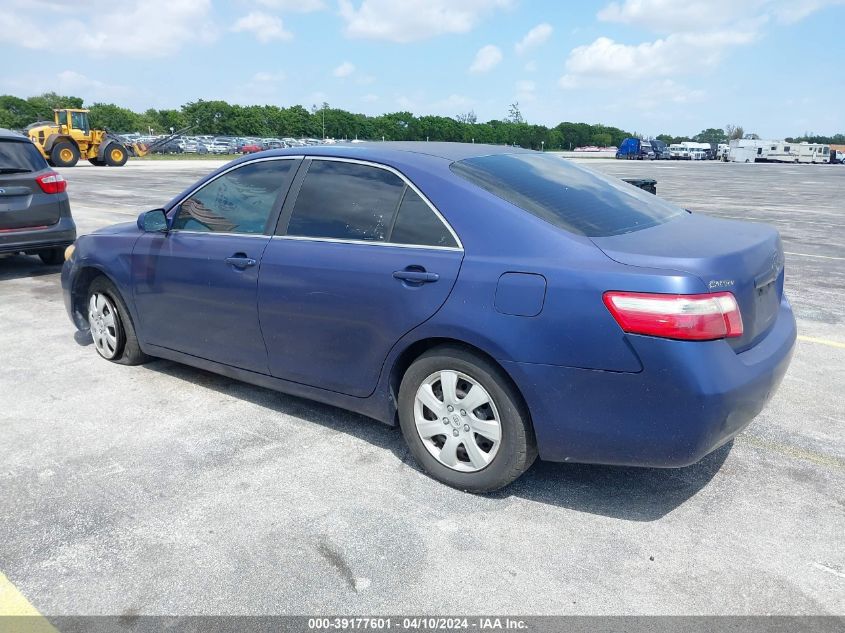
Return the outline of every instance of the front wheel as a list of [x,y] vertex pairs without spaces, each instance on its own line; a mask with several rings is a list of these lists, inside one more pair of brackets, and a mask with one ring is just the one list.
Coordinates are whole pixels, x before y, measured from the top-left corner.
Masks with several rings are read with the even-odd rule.
[[76,165],[80,157],[79,149],[74,144],[69,141],[60,141],[53,146],[50,156],[52,165],[60,167],[71,167]]
[[106,164],[110,166],[122,166],[128,161],[128,153],[125,147],[117,143],[113,143],[106,148],[104,155]]
[[92,282],[88,290],[87,313],[91,336],[98,354],[105,359],[119,364],[136,365],[144,362],[149,358],[141,351],[129,313],[119,293],[112,283],[104,277],[97,277]]
[[439,347],[426,352],[409,367],[402,380],[399,396],[399,419],[404,438],[416,460],[432,477],[455,488],[477,493],[494,491],[514,481],[531,465],[536,457],[534,434],[526,410],[518,393],[502,370],[487,359],[458,347]]

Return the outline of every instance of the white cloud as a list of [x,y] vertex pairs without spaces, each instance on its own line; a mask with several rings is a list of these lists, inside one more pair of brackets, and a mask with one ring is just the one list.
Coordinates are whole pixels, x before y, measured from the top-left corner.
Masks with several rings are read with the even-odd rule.
[[490,71],[502,61],[503,56],[500,49],[493,45],[486,45],[477,52],[473,62],[468,71],[474,73],[484,73]]
[[598,12],[598,19],[605,21],[635,25],[657,32],[673,33],[702,31],[719,27],[735,28],[736,22],[751,21],[764,21],[774,18],[782,22],[792,23],[829,6],[845,4],[844,0],[639,0],[617,0],[608,4]]
[[612,2],[599,11],[598,18],[603,21],[616,22],[644,27],[656,31],[666,31],[670,32],[706,29],[724,25],[740,17],[747,17],[748,10],[751,6],[760,4],[758,0],[688,0],[680,2],[676,0],[626,0],[622,2]]
[[253,76],[252,81],[256,83],[274,83],[282,81],[286,78],[285,72],[279,72],[273,73],[262,71],[258,71]]
[[553,32],[552,26],[547,23],[541,23],[533,28],[515,45],[515,49],[518,54],[522,54],[528,50],[546,42]]
[[401,43],[417,41],[444,34],[456,34],[470,32],[482,18],[498,9],[509,7],[513,0],[362,0],[357,7],[351,0],[339,0],[339,14],[346,23],[345,32],[347,36],[357,38],[381,39]]
[[323,0],[254,0],[257,4],[284,12],[310,13],[316,11],[323,10],[326,6]]
[[[90,0],[84,3],[74,3],[70,12],[66,4],[34,0],[6,0],[0,8],[0,42],[37,50],[50,49],[61,41],[65,52],[83,52],[95,55],[109,55],[139,57],[163,57],[173,54],[184,45],[214,41],[218,31],[210,18],[211,0],[138,0],[115,3],[108,0]],[[38,18],[28,17],[37,14]]]
[[527,62],[524,67],[525,72],[533,73],[537,71],[537,66],[536,62],[532,60],[532,61]]
[[586,83],[594,83],[604,81],[633,81],[649,78],[662,78],[683,74],[689,74],[715,67],[730,47],[748,44],[756,39],[755,32],[737,31],[692,34],[674,34],[661,39],[636,45],[621,44],[607,37],[600,37],[590,44],[573,48],[566,61],[566,73],[560,80],[560,85],[565,88],[574,88]]
[[342,78],[347,77],[355,71],[355,67],[351,62],[345,61],[333,70],[333,74],[335,77]]
[[536,100],[536,85],[534,81],[528,80],[521,80],[516,82],[516,100],[520,102],[530,102]]
[[278,17],[259,11],[253,11],[237,20],[231,30],[235,32],[252,32],[259,41],[263,43],[267,43],[273,40],[289,40],[293,36],[290,32],[285,30],[282,20]]
[[374,94],[370,93],[372,94],[367,94],[362,97],[362,101],[366,102],[367,103],[372,103],[378,101],[379,99],[378,95]]
[[7,77],[0,81],[0,90],[7,90],[22,95],[52,91],[61,94],[76,95],[84,98],[85,103],[89,105],[95,103],[116,102],[120,105],[136,92],[127,86],[92,78],[74,70],[66,69],[54,75],[23,77]]

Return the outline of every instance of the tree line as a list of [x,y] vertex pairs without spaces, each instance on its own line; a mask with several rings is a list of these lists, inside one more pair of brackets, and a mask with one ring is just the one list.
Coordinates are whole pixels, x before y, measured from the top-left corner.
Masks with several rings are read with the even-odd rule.
[[[406,111],[371,116],[332,107],[325,103],[307,108],[301,105],[282,107],[274,105],[240,105],[218,100],[199,100],[185,104],[177,109],[149,109],[141,113],[111,103],[95,103],[89,106],[91,126],[119,133],[133,132],[162,134],[192,126],[189,133],[249,137],[327,137],[339,139],[452,141],[516,145],[534,149],[572,149],[585,146],[618,146],[624,138],[641,135],[601,124],[562,122],[553,127],[527,123],[517,103],[511,104],[505,118],[479,123],[473,111],[451,117],[430,115],[418,116]],[[53,120],[53,108],[82,108],[84,100],[78,97],[46,93],[24,99],[10,95],[0,95],[0,127],[22,129],[33,122]],[[744,138],[743,126],[726,125],[723,129],[709,128],[692,137],[697,142],[726,142],[731,138]],[[792,142],[799,141],[845,143],[845,135],[837,134],[832,137],[813,136],[786,139]],[[655,137],[668,143],[681,142],[689,138],[661,134]]]
[[[140,113],[115,104],[95,103],[89,106],[91,126],[121,133],[132,132],[164,134],[191,126],[191,134],[205,134],[250,137],[327,137],[339,139],[455,141],[500,144],[512,144],[535,149],[566,149],[589,145],[617,145],[632,133],[615,127],[598,124],[563,122],[553,128],[526,122],[517,103],[511,105],[507,115],[501,120],[479,122],[473,111],[452,117],[427,115],[419,116],[403,111],[371,116],[332,107],[325,103],[307,108],[301,105],[282,107],[274,105],[239,105],[217,100],[200,100],[185,104],[179,109],[149,109]],[[83,98],[48,93],[25,99],[9,95],[0,96],[0,127],[20,129],[36,121],[52,120],[54,108],[83,108]]]

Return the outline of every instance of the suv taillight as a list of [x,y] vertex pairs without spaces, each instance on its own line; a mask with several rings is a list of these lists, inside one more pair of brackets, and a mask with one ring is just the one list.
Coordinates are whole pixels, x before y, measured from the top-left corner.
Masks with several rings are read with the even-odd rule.
[[35,178],[44,193],[55,194],[65,192],[67,188],[67,182],[63,177],[63,176],[55,172],[49,172]]
[[679,295],[610,291],[603,294],[604,303],[622,329],[626,332],[682,340],[711,340],[742,336],[743,328],[741,314],[734,295],[729,292],[705,294]]

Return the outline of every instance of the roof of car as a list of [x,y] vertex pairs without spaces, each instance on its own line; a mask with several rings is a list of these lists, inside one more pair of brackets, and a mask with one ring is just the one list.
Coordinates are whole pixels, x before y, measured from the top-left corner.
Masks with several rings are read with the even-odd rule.
[[409,141],[405,142],[401,141],[393,142],[382,142],[340,143],[332,145],[306,146],[269,151],[268,155],[279,155],[292,154],[314,156],[329,156],[368,159],[379,161],[386,161],[397,158],[397,154],[419,154],[454,161],[475,157],[499,154],[532,153],[532,150],[509,146],[468,143]]
[[27,140],[27,137],[20,133],[13,130],[8,129],[0,127],[0,138],[19,140]]

